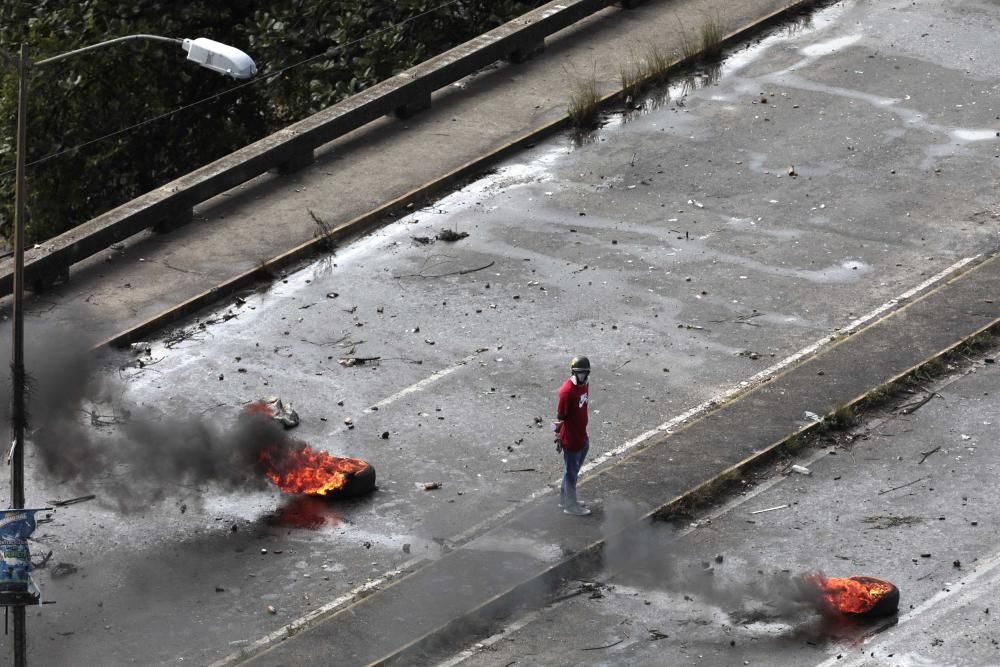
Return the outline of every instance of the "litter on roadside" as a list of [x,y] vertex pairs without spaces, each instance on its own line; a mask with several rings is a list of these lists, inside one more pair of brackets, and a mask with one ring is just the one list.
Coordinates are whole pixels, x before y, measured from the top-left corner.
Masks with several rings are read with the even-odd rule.
[[750,512],[751,515],[759,514],[772,511],[788,508],[790,506],[787,504],[781,505],[763,509]]

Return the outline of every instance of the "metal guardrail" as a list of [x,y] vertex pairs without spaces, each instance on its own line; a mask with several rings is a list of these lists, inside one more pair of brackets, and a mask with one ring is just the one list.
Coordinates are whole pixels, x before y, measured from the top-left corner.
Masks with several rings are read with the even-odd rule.
[[[149,228],[169,230],[190,222],[195,206],[273,169],[285,174],[312,163],[315,149],[388,114],[407,116],[430,107],[432,93],[503,58],[517,63],[545,49],[545,38],[612,4],[616,0],[555,0],[313,115],[86,222],[25,252],[25,283],[36,291],[68,279],[70,266]],[[13,260],[0,262],[0,297],[12,292]],[[642,0],[625,0],[620,3],[629,8]]]

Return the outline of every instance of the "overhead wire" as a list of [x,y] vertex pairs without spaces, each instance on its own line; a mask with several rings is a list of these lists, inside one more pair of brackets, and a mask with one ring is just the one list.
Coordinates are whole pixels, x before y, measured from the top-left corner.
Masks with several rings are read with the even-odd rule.
[[[342,50],[400,27],[462,1],[463,0],[449,0],[421,13],[367,34],[354,40],[331,47],[322,52],[240,84],[193,102],[162,113],[129,126],[116,130],[74,146],[62,149],[39,158],[25,164],[25,168],[35,166],[121,135],[234,93],[246,88],[283,75],[290,70],[307,65],[315,61],[332,56]],[[0,178],[14,173],[15,168],[0,173]]]

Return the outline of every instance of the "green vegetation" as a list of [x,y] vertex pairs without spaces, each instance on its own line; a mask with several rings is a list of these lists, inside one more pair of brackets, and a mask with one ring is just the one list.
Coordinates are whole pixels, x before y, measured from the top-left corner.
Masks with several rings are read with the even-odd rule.
[[[30,76],[28,162],[39,162],[28,168],[28,236],[31,241],[46,239],[328,106],[542,4],[542,0],[461,0],[443,7],[440,0],[298,0],[291,2],[237,0],[223,3],[200,0],[173,4],[159,0],[80,0],[74,3],[0,2],[0,49],[16,55],[22,41],[28,44],[33,61],[120,36],[145,32],[173,37],[208,37],[248,51],[258,65],[259,75],[245,85],[188,63],[181,48],[146,41],[116,45],[33,70]],[[14,148],[17,74],[0,60],[0,233],[9,238],[13,213]],[[121,131],[104,141],[96,139]],[[208,102],[182,109],[207,98]]]
[[702,58],[709,59],[718,57],[721,53],[724,34],[724,29],[720,18],[716,15],[706,19],[700,30]]
[[596,125],[599,112],[601,98],[599,93],[595,76],[592,75],[586,78],[577,80],[567,106],[567,112],[574,127],[582,129],[589,129]]
[[836,430],[844,430],[853,426],[857,423],[857,418],[850,406],[843,403],[838,403],[832,412],[825,418],[824,422],[829,429]]
[[673,63],[671,56],[661,47],[653,43],[647,45],[643,58],[638,58],[633,54],[628,62],[620,67],[622,87],[624,95],[634,97],[646,86],[655,85],[664,81],[669,70]]

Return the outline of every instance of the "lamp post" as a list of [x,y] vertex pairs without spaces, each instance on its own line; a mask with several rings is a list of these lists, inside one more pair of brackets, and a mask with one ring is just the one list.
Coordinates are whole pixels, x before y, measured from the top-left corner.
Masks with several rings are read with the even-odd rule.
[[[251,57],[237,48],[206,38],[182,39],[146,34],[136,34],[108,40],[34,62],[29,59],[27,45],[21,44],[18,59],[0,49],[0,57],[16,68],[19,76],[16,148],[13,293],[12,314],[13,323],[11,372],[13,384],[11,414],[12,438],[10,461],[11,469],[11,508],[24,508],[24,464],[23,451],[26,416],[24,396],[25,384],[23,306],[24,276],[24,224],[26,200],[25,177],[25,158],[27,150],[27,119],[28,77],[32,67],[50,64],[93,50],[126,41],[143,40],[179,44],[187,53],[187,59],[214,71],[239,79],[251,78],[256,72],[256,66]],[[13,606],[14,667],[26,667],[26,621],[25,606]]]

